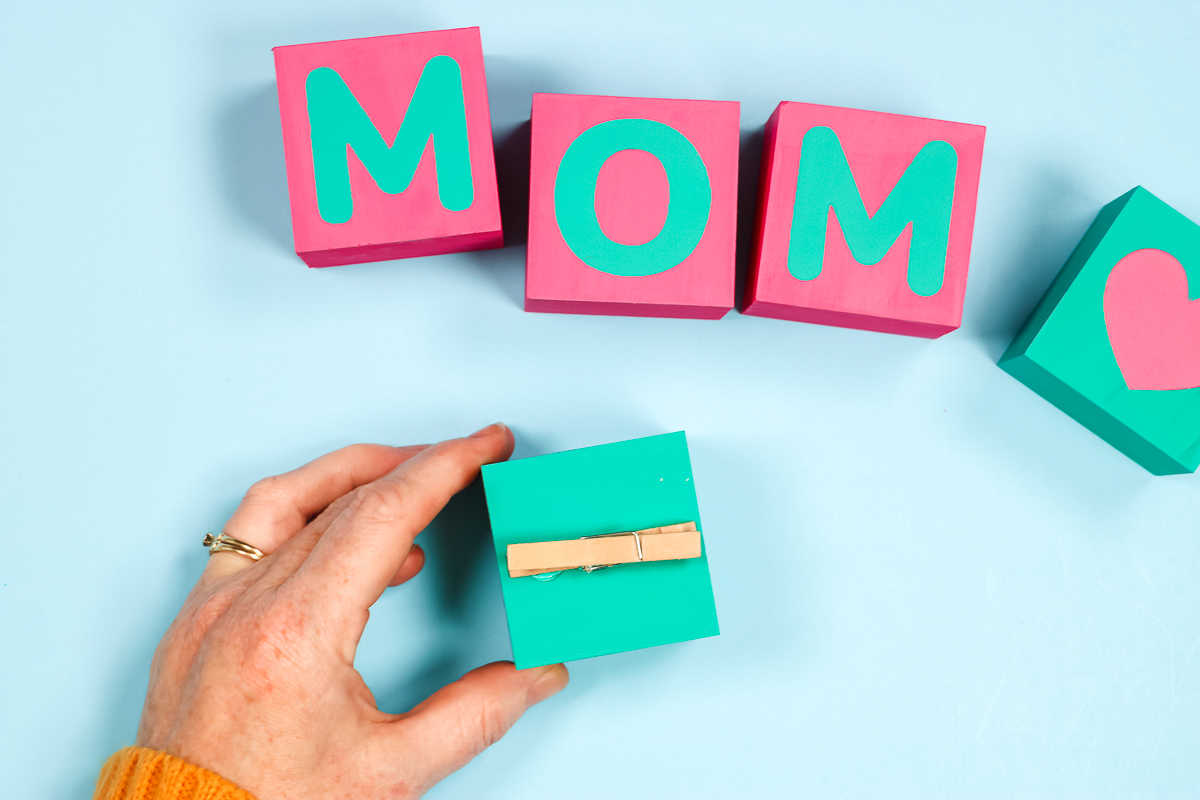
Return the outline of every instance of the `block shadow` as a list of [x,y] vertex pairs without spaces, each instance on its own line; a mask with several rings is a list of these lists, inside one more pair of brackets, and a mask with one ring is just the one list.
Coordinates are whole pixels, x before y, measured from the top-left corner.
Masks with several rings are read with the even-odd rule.
[[464,620],[467,609],[467,596],[470,580],[477,567],[492,551],[490,522],[482,480],[478,476],[470,485],[452,498],[422,534],[422,545],[428,557],[427,566],[436,576],[440,615],[458,622]]
[[215,157],[221,191],[233,216],[280,249],[290,253],[294,251],[278,101],[274,83],[267,83],[232,98],[222,105],[215,119]]
[[739,146],[735,267],[735,309],[743,309],[744,290],[752,252],[754,231],[757,212],[758,187],[765,130],[765,124],[755,129],[741,132]]
[[[998,360],[1066,261],[1103,204],[1095,204],[1074,179],[1054,167],[1046,166],[1037,171],[1027,185],[1037,188],[1028,192],[1029,202],[1002,224],[1004,230],[1021,232],[1006,240],[1010,243],[990,264],[986,279],[969,282],[967,307],[963,311],[971,316],[970,329],[980,341],[987,356],[994,361]],[[986,303],[975,301],[980,297],[987,297]]]
[[528,222],[531,121],[526,119],[501,135],[494,134],[497,187],[505,246],[501,250],[482,251],[468,254],[473,264],[486,274],[518,308],[524,309],[525,260],[523,247],[527,242]]
[[486,56],[485,60],[500,205],[506,248],[527,243],[532,95],[536,92],[561,92],[566,90],[555,70],[532,62],[500,56]]
[[499,636],[507,637],[498,577],[495,573],[490,523],[481,478],[455,496],[420,535],[418,541],[426,552],[425,577],[431,580],[436,629],[441,632],[436,643],[420,666],[397,682],[378,691],[376,696],[379,707],[391,712],[404,712],[415,706],[443,686],[455,680],[493,655],[491,644]]
[[526,244],[528,236],[529,195],[531,156],[531,120],[527,119],[513,128],[506,134],[495,139],[495,153],[498,190],[505,248]]

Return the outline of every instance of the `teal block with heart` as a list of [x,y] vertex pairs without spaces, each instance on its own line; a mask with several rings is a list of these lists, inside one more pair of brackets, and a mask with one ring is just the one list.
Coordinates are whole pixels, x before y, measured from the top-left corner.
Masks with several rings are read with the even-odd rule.
[[1155,475],[1194,472],[1200,463],[1200,301],[1200,227],[1140,186],[1104,207],[998,363],[1000,367]]

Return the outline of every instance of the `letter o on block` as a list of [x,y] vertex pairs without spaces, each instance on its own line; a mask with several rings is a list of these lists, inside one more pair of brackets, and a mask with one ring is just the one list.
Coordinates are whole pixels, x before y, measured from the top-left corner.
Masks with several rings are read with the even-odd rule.
[[[718,319],[733,307],[739,108],[737,103],[537,94],[533,102],[529,234],[525,309],[529,311]],[[616,194],[598,188],[607,162],[635,150],[654,157],[625,162],[655,166],[657,175],[624,173]],[[635,244],[618,241],[605,232],[605,215],[642,223],[662,219],[661,228],[647,241]],[[656,205],[665,199],[652,188],[664,173],[668,187],[665,213]]]
[[[711,204],[711,189],[704,163],[693,145],[679,132],[664,123],[641,119],[620,119],[600,123],[581,134],[570,146],[560,163],[556,180],[554,202],[556,218],[562,236],[573,253],[589,266],[606,273],[625,276],[644,276],[657,274],[673,268],[690,256],[705,232]],[[610,157],[622,150],[642,150],[655,156],[663,165],[671,191],[666,219],[659,234],[649,242],[638,245],[621,244],[610,239],[601,228],[596,209],[596,189],[601,169]]]

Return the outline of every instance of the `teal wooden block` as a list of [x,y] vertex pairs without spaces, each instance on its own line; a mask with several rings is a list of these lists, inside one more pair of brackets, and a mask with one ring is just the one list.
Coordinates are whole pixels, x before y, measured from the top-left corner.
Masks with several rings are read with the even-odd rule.
[[515,662],[520,669],[718,635],[719,630],[704,543],[700,559],[625,564],[591,573],[571,569],[546,582],[534,577],[510,578],[505,553],[509,544],[549,541],[692,521],[702,530],[685,434],[678,432],[485,466],[482,473]]
[[1200,302],[1200,227],[1139,186],[1104,207],[999,362],[999,366],[1155,475],[1195,472],[1200,460]]

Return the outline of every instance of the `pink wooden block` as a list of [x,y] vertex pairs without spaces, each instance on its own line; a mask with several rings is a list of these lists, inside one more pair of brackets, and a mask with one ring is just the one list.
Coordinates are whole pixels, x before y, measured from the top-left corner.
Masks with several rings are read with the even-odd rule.
[[[766,125],[755,242],[745,294],[743,314],[934,338],[956,329],[961,322],[985,130],[982,126],[810,104],[781,102]],[[856,209],[836,208],[830,197],[854,198],[855,188],[861,198]],[[839,165],[847,165],[854,182],[838,185]],[[799,183],[804,143],[810,148],[804,184]],[[822,242],[821,227],[806,224],[819,219],[825,228]],[[838,142],[845,161],[838,162]],[[879,213],[887,201],[889,213]]]
[[713,319],[723,317],[734,305],[737,168],[739,137],[739,103],[729,102],[544,94],[533,95],[529,223],[525,311]]
[[502,237],[487,92],[479,28],[458,29],[279,47],[274,51],[296,253],[312,268],[501,247]]

